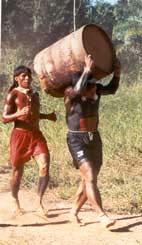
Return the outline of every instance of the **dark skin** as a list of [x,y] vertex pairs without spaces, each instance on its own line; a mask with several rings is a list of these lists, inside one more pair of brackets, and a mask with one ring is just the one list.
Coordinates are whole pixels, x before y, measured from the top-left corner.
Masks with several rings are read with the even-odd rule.
[[[14,122],[16,128],[22,129],[26,126],[26,130],[30,129],[34,130],[39,129],[39,119],[47,119],[56,122],[56,115],[54,112],[47,114],[40,113],[40,109],[39,98],[38,94],[33,92],[31,88],[31,83],[32,79],[30,75],[22,73],[14,78],[18,82],[18,87],[10,92],[7,97],[5,102],[2,119],[4,123]],[[49,154],[42,153],[34,157],[39,167],[39,178],[37,195],[36,202],[36,208],[41,211],[45,211],[43,209],[42,200],[45,190],[46,190],[49,178],[49,164],[50,160],[49,158]],[[14,213],[20,213],[21,209],[18,197],[19,188],[20,188],[21,179],[23,175],[24,169],[24,164],[18,163],[17,166],[12,166],[11,193],[12,193],[13,205],[14,205],[13,210]]]
[[[79,187],[77,192],[75,201],[71,211],[71,219],[79,223],[80,221],[78,217],[78,213],[83,204],[88,200],[92,205],[96,212],[100,218],[100,222],[106,227],[112,226],[115,222],[115,221],[111,219],[106,215],[102,206],[102,202],[100,193],[97,185],[97,181],[98,175],[100,170],[96,168],[94,164],[93,165],[93,160],[92,158],[92,162],[87,159],[83,159],[85,160],[80,164],[79,163],[79,167],[81,174],[82,181]],[[83,79],[81,78],[78,81],[76,86],[67,88],[65,92],[65,96],[64,100],[67,113],[67,117],[71,115],[73,103],[75,96],[78,96],[78,88],[82,88],[81,87],[83,83]],[[79,123],[80,127],[78,131],[94,132],[96,128],[95,119],[95,114],[91,114],[93,115],[91,116],[79,119]],[[90,85],[89,85],[84,89],[81,90],[80,95],[82,97],[94,99],[96,92],[97,87],[95,83]],[[94,68],[94,64],[93,60],[90,55],[86,57],[85,58],[85,66],[84,71],[82,75],[82,77],[86,75],[84,74],[91,73],[91,70]],[[118,60],[116,60],[115,65],[114,72],[114,76],[119,78],[120,74],[120,64]],[[110,90],[109,93],[108,93],[108,89],[104,88],[105,89],[101,88],[102,94],[106,94],[110,94]],[[83,130],[82,127],[82,121],[83,123]],[[113,94],[115,90],[112,90]],[[77,111],[74,112],[77,113]]]
[[[97,186],[97,177],[99,173],[99,171],[95,169],[94,165],[90,162],[88,161],[84,161],[83,164],[80,165],[80,169],[82,178],[82,181],[79,187],[77,192],[76,197],[73,208],[72,207],[71,213],[73,216],[73,220],[75,220],[78,222],[80,222],[77,214],[82,206],[87,200],[88,199],[93,206],[97,213],[101,215],[102,214],[104,214],[104,211],[102,207],[102,202],[99,190]],[[94,117],[90,117],[88,118],[84,118],[84,126],[86,129],[86,131],[94,131],[94,126],[95,128],[94,121]],[[87,98],[91,98],[93,97],[96,90],[96,85],[93,85],[89,86],[84,92],[83,90],[82,96],[89,97]],[[70,99],[68,98],[66,99],[65,100],[65,104],[68,108],[70,101]]]

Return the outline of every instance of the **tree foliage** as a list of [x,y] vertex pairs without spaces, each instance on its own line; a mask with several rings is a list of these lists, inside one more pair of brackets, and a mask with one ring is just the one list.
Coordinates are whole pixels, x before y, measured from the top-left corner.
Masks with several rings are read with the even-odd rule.
[[[5,61],[8,57],[7,50],[16,49],[17,58],[23,49],[24,60],[32,60],[34,56],[37,52],[53,43],[73,31],[73,5],[74,1],[70,0],[58,0],[60,1],[52,0],[11,0],[2,0],[2,50]],[[116,4],[112,5],[104,0],[75,0],[76,10],[75,15],[76,27],[77,29],[85,24],[94,23],[102,27],[113,40],[115,46],[123,67],[123,72],[133,79],[141,79],[142,67],[142,50],[141,46],[142,40],[142,1],[136,0],[118,0]]]
[[[3,43],[10,43],[10,46],[17,47],[17,43],[21,43],[27,45],[33,45],[33,42],[36,50],[47,46],[56,41],[70,32],[73,31],[73,1],[69,0],[63,1],[50,0],[46,1],[42,0],[31,0],[33,1],[26,0],[22,1],[22,0],[15,1],[3,0],[3,9],[2,13],[3,27],[2,29]],[[77,28],[86,23],[84,18],[85,14],[85,2],[80,1],[76,4]]]
[[118,3],[115,8],[115,12],[117,19],[117,23],[114,27],[113,34],[113,38],[118,41],[121,45],[119,45],[118,50],[119,53],[122,61],[123,69],[124,73],[128,75],[128,83],[132,82],[137,79],[137,80],[141,80],[142,76],[142,45],[141,47],[142,39],[142,1],[136,0],[135,1],[131,0],[119,0]]

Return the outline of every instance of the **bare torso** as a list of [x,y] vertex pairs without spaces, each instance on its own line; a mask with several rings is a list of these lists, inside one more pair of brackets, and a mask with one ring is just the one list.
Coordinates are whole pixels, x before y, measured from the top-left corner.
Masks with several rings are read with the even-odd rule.
[[14,127],[19,128],[23,128],[31,130],[35,130],[39,128],[39,116],[40,116],[39,112],[40,106],[39,101],[39,97],[37,92],[33,92],[32,90],[27,91],[27,93],[24,92],[19,90],[20,89],[16,88],[9,93],[6,99],[4,110],[4,113],[3,120],[5,120],[5,122],[9,122],[8,119],[10,120],[14,114],[15,113],[20,111],[25,108],[28,108],[27,111],[26,115],[22,115],[18,117],[12,118],[14,119],[10,121],[14,121]]

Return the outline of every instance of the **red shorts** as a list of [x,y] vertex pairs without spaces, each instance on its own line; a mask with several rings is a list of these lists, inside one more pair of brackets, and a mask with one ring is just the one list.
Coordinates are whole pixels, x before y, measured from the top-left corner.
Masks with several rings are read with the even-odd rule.
[[18,129],[14,128],[12,131],[10,141],[10,156],[11,164],[15,166],[18,166],[19,164],[23,164],[31,159],[32,156],[39,155],[42,153],[49,154],[49,152],[46,141],[41,131],[39,130],[34,131],[30,131],[25,129]]

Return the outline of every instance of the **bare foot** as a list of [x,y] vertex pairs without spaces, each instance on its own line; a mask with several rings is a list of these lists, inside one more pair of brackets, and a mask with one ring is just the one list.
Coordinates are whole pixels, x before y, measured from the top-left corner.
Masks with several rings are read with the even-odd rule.
[[116,222],[117,221],[110,218],[104,213],[105,214],[100,215],[99,218],[100,223],[104,226],[102,227],[109,228],[111,226],[113,226]]
[[11,218],[14,219],[18,216],[20,216],[24,214],[25,214],[25,210],[21,208],[18,208],[13,210],[12,209],[12,213]]
[[17,199],[13,198],[12,199],[12,213],[11,217],[12,219],[16,218],[16,217],[24,214],[25,213],[24,209],[21,208],[20,205],[18,198]]
[[69,217],[70,222],[77,224],[81,226],[84,226],[86,224],[82,222],[81,219],[79,219],[78,215],[75,213],[71,211]]
[[36,215],[41,217],[42,218],[46,219],[47,221],[48,216],[48,212],[42,207],[44,206],[40,206],[37,210],[36,208],[36,214],[35,212]]

